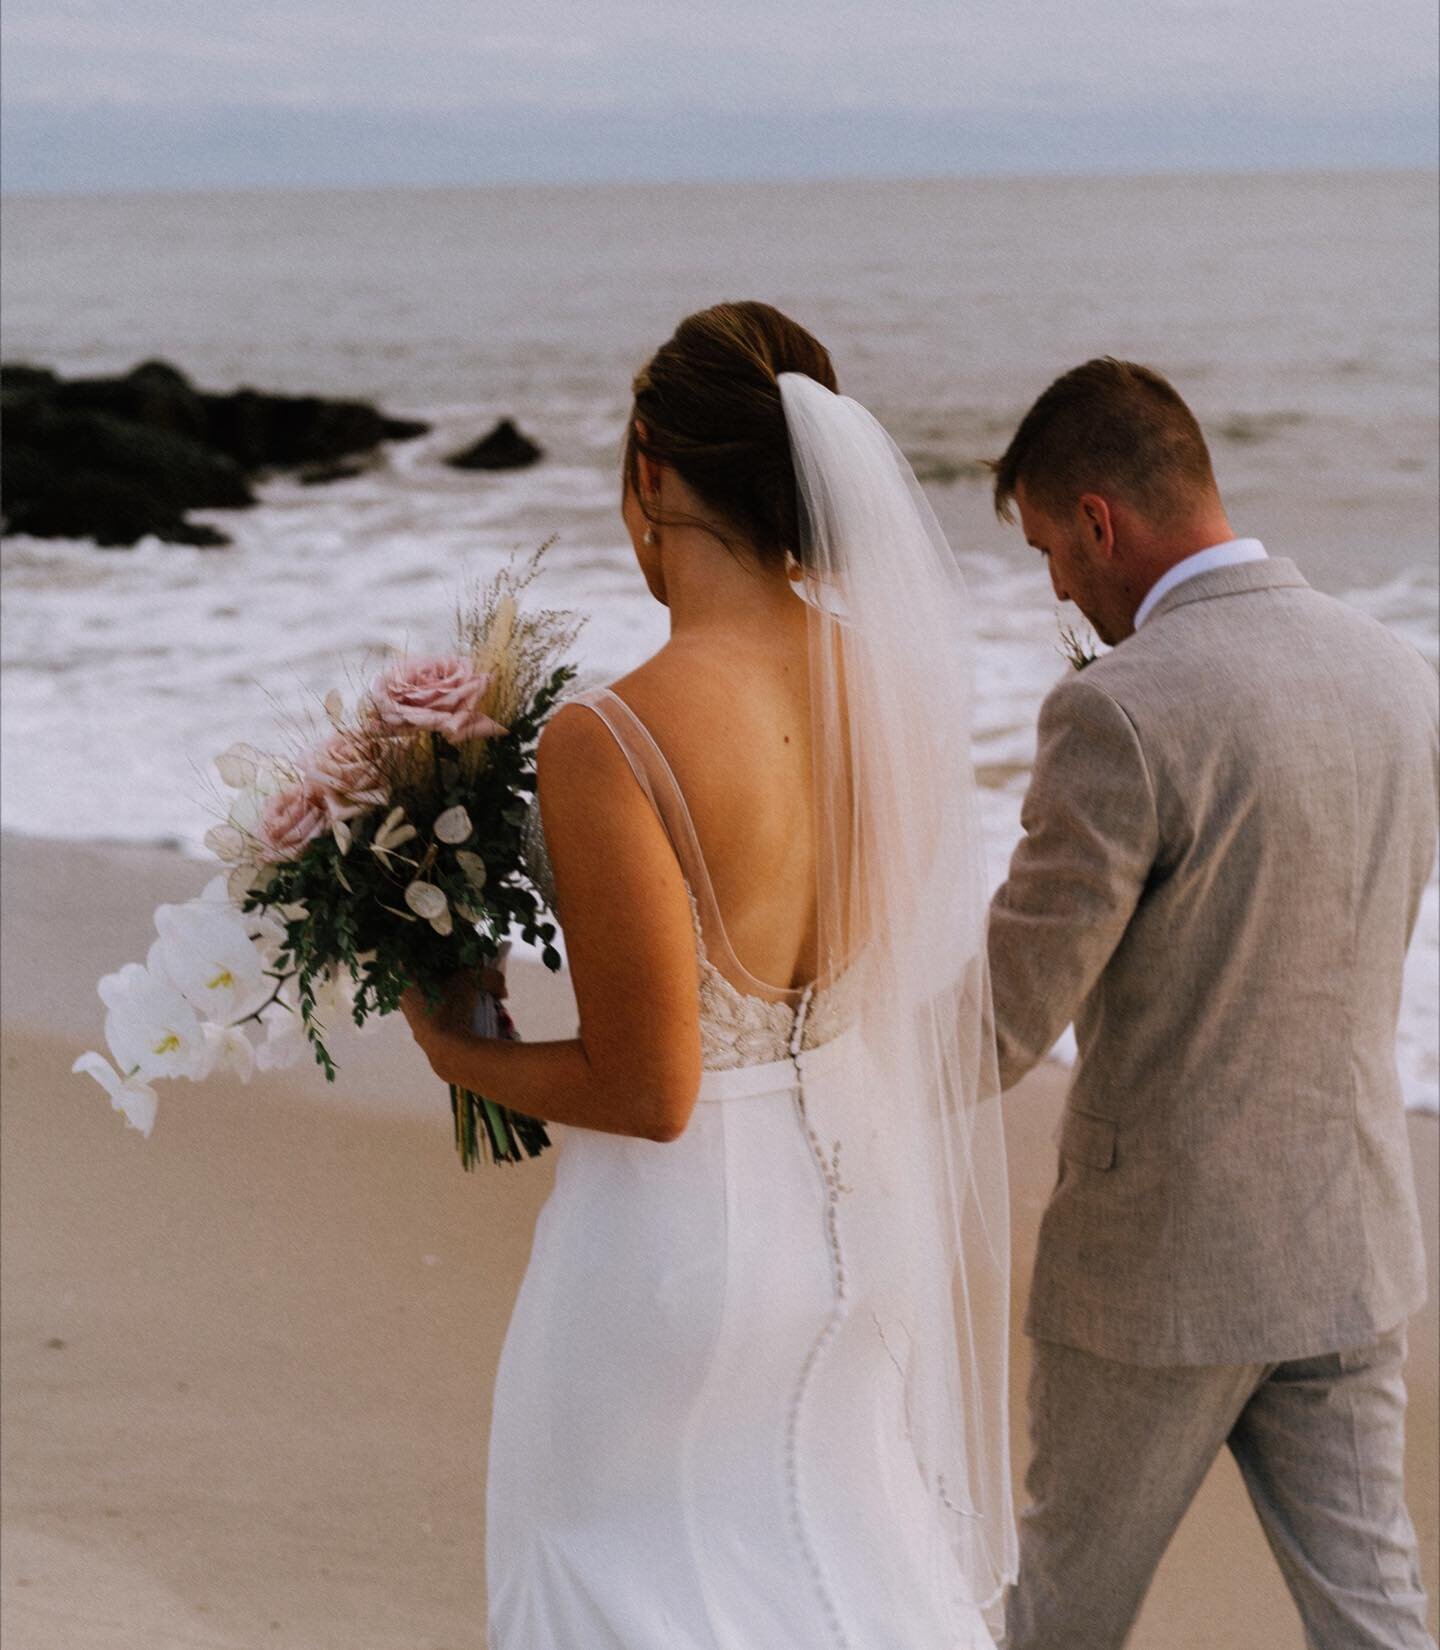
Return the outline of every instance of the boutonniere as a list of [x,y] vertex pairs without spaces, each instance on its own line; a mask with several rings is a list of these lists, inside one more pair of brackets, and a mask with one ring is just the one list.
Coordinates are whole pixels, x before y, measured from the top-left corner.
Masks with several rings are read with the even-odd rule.
[[1082,630],[1063,622],[1060,625],[1060,640],[1058,650],[1075,671],[1081,671],[1093,663],[1103,655],[1098,642],[1087,626]]

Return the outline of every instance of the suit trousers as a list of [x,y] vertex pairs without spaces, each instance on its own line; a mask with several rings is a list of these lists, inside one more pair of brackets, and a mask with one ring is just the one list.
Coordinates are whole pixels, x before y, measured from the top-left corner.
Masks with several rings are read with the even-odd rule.
[[1427,1631],[1415,1536],[1403,1493],[1405,1334],[1403,1326],[1362,1348],[1275,1364],[1146,1367],[1108,1360],[1074,1347],[1037,1339],[1030,1383],[1031,1464],[1027,1477],[1029,1504],[1022,1517],[1020,1575],[1008,1601],[1005,1650],[1117,1650],[1125,1641],[1172,1535],[1222,1446],[1229,1446],[1302,1619],[1309,1650],[1436,1650]]

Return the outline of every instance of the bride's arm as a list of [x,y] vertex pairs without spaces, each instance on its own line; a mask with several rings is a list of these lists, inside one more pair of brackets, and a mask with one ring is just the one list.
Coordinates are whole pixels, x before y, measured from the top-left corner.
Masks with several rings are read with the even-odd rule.
[[561,710],[545,730],[539,750],[539,798],[580,1019],[580,1036],[567,1042],[521,1043],[477,1037],[451,1013],[428,1014],[414,993],[404,1006],[413,1031],[437,1076],[528,1115],[559,1123],[662,1141],[676,1139],[690,1118],[701,1074],[694,931],[684,882],[662,827],[614,740],[597,717],[580,706]]

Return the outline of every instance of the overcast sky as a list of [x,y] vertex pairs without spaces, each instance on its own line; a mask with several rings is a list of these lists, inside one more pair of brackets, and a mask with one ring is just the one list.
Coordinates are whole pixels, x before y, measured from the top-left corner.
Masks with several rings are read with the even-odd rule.
[[1434,0],[771,0],[645,0],[529,0],[501,8],[480,0],[124,0],[4,0],[5,183],[15,189],[475,182],[1234,167],[1435,164],[1437,21]]

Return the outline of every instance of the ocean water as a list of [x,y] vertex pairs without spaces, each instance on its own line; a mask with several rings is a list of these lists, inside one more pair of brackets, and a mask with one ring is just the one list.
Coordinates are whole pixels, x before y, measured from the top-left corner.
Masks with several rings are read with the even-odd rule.
[[[147,544],[125,553],[14,537],[3,543],[3,696],[0,823],[36,835],[197,843],[215,808],[206,762],[235,737],[257,739],[393,646],[442,642],[456,592],[554,533],[543,596],[587,613],[580,661],[594,677],[619,675],[661,642],[666,624],[635,572],[618,517],[618,451],[632,371],[686,311],[723,297],[763,297],[801,318],[831,347],[843,387],[876,411],[911,458],[969,572],[981,642],[977,748],[995,879],[1016,837],[1039,700],[1061,671],[1054,604],[1040,560],[992,517],[981,461],[1001,450],[1023,409],[1057,372],[1098,352],[1147,360],[1172,376],[1206,425],[1233,523],[1437,659],[1437,205],[1433,173],[1173,178],[232,194],[4,200],[4,355],[76,372],[121,370],[150,355],[170,358],[203,385],[358,395],[435,422],[433,435],[390,449],[374,472],[321,489],[274,479],[253,512],[203,514],[235,539],[220,552]],[[1403,1067],[1413,1103],[1434,1106],[1440,1090],[1440,898],[1431,884],[1412,954],[1401,1030]],[[546,446],[545,463],[508,476],[460,475],[438,460],[506,413]]]

